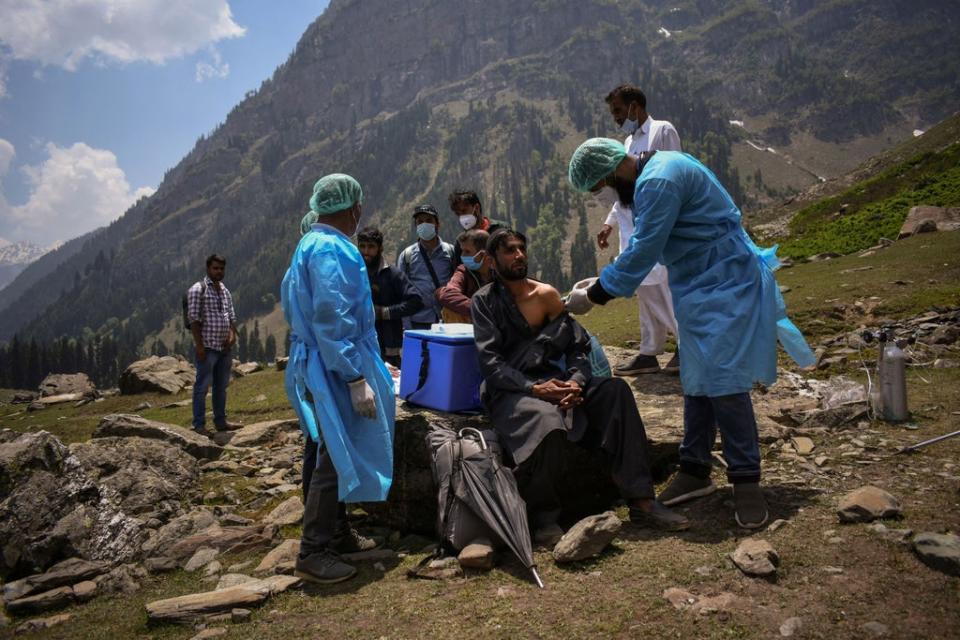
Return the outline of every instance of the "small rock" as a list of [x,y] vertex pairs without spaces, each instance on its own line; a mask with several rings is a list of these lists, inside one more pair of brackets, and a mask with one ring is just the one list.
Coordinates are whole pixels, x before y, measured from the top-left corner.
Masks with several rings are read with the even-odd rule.
[[877,487],[868,485],[852,492],[843,497],[839,505],[837,512],[840,521],[845,523],[858,522],[869,522],[876,519],[887,518],[898,518],[903,514],[899,501],[892,495]]
[[176,570],[179,566],[178,562],[175,558],[165,557],[158,557],[154,558],[149,558],[143,562],[144,568],[150,573],[155,574],[168,572]]
[[824,455],[821,455],[814,458],[814,462],[818,467],[822,466],[828,461],[828,457]]
[[244,561],[246,562],[236,563],[229,566],[226,571],[228,573],[240,573],[244,569],[252,564],[252,561]]
[[508,586],[502,586],[497,589],[496,593],[496,597],[501,598],[512,597],[515,593],[512,587]]
[[264,402],[267,400],[267,396],[264,394],[259,394],[250,400],[251,403],[257,403]]
[[248,609],[240,608],[236,608],[231,610],[231,621],[235,623],[240,623],[249,621],[252,615],[252,611]]
[[798,455],[808,455],[815,449],[815,444],[812,439],[808,437],[799,436],[791,438],[791,444]]
[[610,544],[622,527],[622,523],[613,511],[608,511],[601,514],[589,516],[578,522],[565,533],[553,549],[553,556],[556,562],[560,563],[580,561],[598,555]]
[[184,566],[184,570],[188,572],[193,572],[205,566],[215,559],[219,552],[217,549],[208,547],[203,547],[198,549],[197,549]]
[[204,572],[204,576],[209,577],[214,576],[220,573],[222,569],[222,565],[219,561],[215,560],[206,565]]
[[770,532],[774,532],[788,524],[788,521],[783,519],[776,519],[766,528]]
[[146,410],[152,408],[152,407],[151,403],[144,401],[137,405],[134,409],[135,412],[138,412]]
[[878,637],[884,636],[889,634],[889,628],[885,625],[877,621],[872,621],[861,626],[866,631],[870,632],[873,636]]
[[832,566],[823,566],[823,572],[834,575],[839,575],[844,573],[844,569],[840,567]]
[[386,568],[384,564],[380,562],[376,562],[373,566],[374,569],[382,573],[386,571]]
[[25,622],[19,625],[15,630],[15,634],[23,634],[46,629],[68,621],[72,617],[71,614],[60,614],[44,618],[36,618]]
[[951,368],[955,368],[960,367],[960,361],[950,359],[938,358],[933,361],[933,368],[942,369]]
[[783,637],[791,637],[796,633],[802,629],[802,619],[798,617],[791,617],[784,621],[779,628],[780,635]]
[[97,594],[98,586],[96,582],[89,580],[85,580],[72,586],[74,597],[81,603],[86,602],[94,598]]
[[217,590],[229,588],[253,582],[257,582],[257,579],[247,575],[235,573],[227,573],[220,578],[215,587]]
[[684,609],[692,605],[697,601],[697,597],[688,591],[680,588],[673,587],[666,589],[661,596],[677,609]]
[[743,540],[730,557],[736,566],[747,575],[765,577],[775,576],[780,560],[779,555],[769,543],[760,539],[748,538]]
[[913,529],[891,529],[882,523],[878,522],[874,522],[866,527],[868,530],[873,532],[888,540],[902,544],[908,544],[913,535]]
[[281,525],[291,525],[300,523],[303,517],[304,511],[304,506],[299,496],[292,496],[282,502],[262,520],[264,523]]
[[190,640],[205,640],[218,637],[226,634],[228,630],[224,627],[210,627],[202,630],[191,638]]
[[934,569],[953,576],[960,576],[960,537],[953,534],[920,533],[913,540],[913,549],[923,563]]
[[483,570],[490,570],[493,566],[493,561],[494,551],[489,541],[485,540],[475,540],[473,543],[469,544],[462,549],[458,556],[458,560],[461,567]]
[[72,603],[74,599],[72,587],[64,586],[37,594],[6,602],[6,608],[8,612],[17,615],[37,613],[62,608]]

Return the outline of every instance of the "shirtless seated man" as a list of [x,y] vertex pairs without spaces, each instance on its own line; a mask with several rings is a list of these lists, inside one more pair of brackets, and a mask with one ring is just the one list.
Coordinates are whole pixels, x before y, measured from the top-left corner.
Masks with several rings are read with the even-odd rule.
[[656,501],[648,463],[646,434],[629,384],[618,378],[593,378],[589,361],[590,339],[583,327],[567,313],[555,287],[527,278],[527,239],[517,231],[500,229],[488,240],[487,253],[492,258],[498,278],[478,291],[473,297],[472,308],[475,335],[483,378],[483,398],[501,442],[517,466],[515,474],[522,497],[526,501],[536,543],[552,544],[564,533],[557,523],[562,503],[556,485],[563,472],[563,439],[603,450],[613,481],[629,504],[631,521],[672,531],[688,528],[688,521]]

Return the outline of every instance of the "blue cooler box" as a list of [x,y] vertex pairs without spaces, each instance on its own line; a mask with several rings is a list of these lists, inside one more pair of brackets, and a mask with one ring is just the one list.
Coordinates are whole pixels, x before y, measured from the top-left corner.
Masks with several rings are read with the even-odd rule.
[[472,335],[454,335],[432,330],[409,330],[404,332],[399,396],[403,399],[417,405],[448,412],[471,411],[481,408],[480,391],[481,378],[476,346]]

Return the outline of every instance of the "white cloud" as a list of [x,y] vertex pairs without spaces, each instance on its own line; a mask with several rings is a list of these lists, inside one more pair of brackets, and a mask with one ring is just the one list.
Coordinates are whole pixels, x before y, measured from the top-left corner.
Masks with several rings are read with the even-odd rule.
[[229,74],[230,68],[228,63],[222,61],[221,55],[215,47],[210,46],[211,62],[201,61],[196,64],[195,80],[199,83],[211,78],[226,78]]
[[49,157],[39,165],[24,167],[23,171],[32,190],[26,204],[9,207],[3,212],[0,228],[6,236],[46,245],[54,241],[70,239],[113,221],[142,196],[150,196],[155,190],[149,187],[131,188],[122,169],[118,166],[116,156],[111,151],[93,148],[83,143],[76,143],[69,147],[59,147],[51,142],[45,146]]
[[203,47],[223,39],[243,36],[246,30],[235,22],[227,0],[0,0],[0,39],[15,59],[32,60],[47,65],[58,65],[73,71],[83,59],[91,58],[98,63],[112,62],[125,63],[144,61],[160,64],[169,59],[191,54]]

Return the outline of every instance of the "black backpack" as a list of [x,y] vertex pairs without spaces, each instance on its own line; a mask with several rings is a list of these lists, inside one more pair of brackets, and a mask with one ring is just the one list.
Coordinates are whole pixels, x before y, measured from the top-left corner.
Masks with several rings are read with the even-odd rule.
[[[189,290],[182,295],[182,316],[184,327],[187,331],[191,330],[190,322],[188,316],[188,300]],[[205,281],[200,281],[196,284],[201,284],[201,290],[200,311],[199,316],[201,319],[201,323],[204,314],[205,296],[207,285]]]

